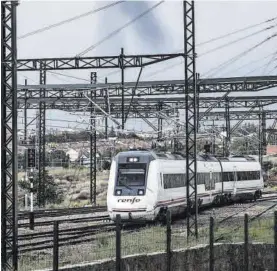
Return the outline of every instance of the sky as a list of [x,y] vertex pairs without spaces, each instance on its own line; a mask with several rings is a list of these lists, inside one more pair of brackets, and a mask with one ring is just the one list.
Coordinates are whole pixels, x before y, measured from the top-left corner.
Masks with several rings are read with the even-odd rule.
[[[277,20],[257,26],[237,34],[228,36],[218,41],[202,44],[206,41],[264,21],[277,16],[277,1],[196,1],[195,5],[196,31],[196,51],[197,55],[196,68],[201,78],[208,77],[220,77],[266,75],[276,75],[276,51],[277,37],[270,39],[224,68],[213,70],[214,68],[263,41],[277,32]],[[73,57],[82,52],[91,45],[95,44],[158,2],[150,1],[128,1],[41,33],[23,38],[19,38],[25,34],[111,3],[103,1],[21,1],[17,11],[18,23],[17,27],[18,43],[18,58],[69,57]],[[125,54],[152,54],[181,52],[183,47],[183,26],[182,1],[165,1],[140,19],[89,52],[84,56],[97,56],[118,55],[123,47]],[[170,80],[184,78],[184,67],[179,58],[145,68],[142,73],[141,80]],[[47,73],[47,83],[85,83],[89,78],[90,70],[57,71],[62,74],[78,76],[84,80],[79,80],[53,74]],[[39,80],[38,72],[18,72],[18,83],[23,84],[25,79],[28,78],[28,84],[37,84]],[[107,75],[109,82],[120,81],[120,73],[109,74],[115,70],[108,69],[98,71],[98,81],[102,83]],[[47,113],[47,118],[66,120],[74,120],[79,118],[71,114],[50,109]],[[148,129],[146,124],[139,120],[127,120],[127,129]],[[139,69],[128,69],[125,77],[126,81],[135,81],[139,73]],[[65,126],[65,122],[55,122],[47,121],[48,126],[58,125]],[[276,89],[263,92],[268,95],[273,94]],[[222,45],[224,48],[208,52]],[[69,127],[76,127],[76,124],[69,123]],[[247,36],[250,36],[240,41],[234,41]],[[30,110],[29,117],[35,113]]]

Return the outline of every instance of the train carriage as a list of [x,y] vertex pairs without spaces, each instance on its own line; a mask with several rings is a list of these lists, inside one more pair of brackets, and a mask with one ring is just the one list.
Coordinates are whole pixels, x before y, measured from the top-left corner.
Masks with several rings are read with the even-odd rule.
[[[172,214],[183,213],[187,205],[186,198],[186,173],[185,166],[186,164],[185,155],[181,153],[160,153],[150,150],[133,150],[120,153],[116,155],[112,163],[110,173],[107,197],[108,212],[112,220],[115,220],[116,215],[120,214],[122,220],[132,220],[139,219],[154,220],[162,216],[167,209],[171,210]],[[260,163],[249,157],[240,157],[218,158],[208,155],[199,155],[197,158],[197,186],[198,202],[193,204],[203,205],[212,204],[220,204],[237,199],[255,199],[261,197],[262,190],[264,186]]]

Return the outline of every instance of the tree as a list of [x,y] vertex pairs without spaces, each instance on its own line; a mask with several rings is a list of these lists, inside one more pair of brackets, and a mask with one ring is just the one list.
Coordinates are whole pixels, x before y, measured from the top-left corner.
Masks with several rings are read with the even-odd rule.
[[102,167],[104,171],[105,170],[109,170],[111,165],[111,163],[109,161],[105,160],[104,159]]
[[[44,180],[45,188],[45,203],[56,203],[58,204],[62,202],[63,198],[63,193],[60,189],[59,191],[58,185],[54,182],[54,178],[48,174],[48,171],[45,171],[45,182]],[[34,198],[37,198],[39,182],[38,173],[34,174],[33,182]],[[19,187],[29,192],[30,193],[30,183],[29,179],[28,181],[24,179],[24,180],[19,181]]]

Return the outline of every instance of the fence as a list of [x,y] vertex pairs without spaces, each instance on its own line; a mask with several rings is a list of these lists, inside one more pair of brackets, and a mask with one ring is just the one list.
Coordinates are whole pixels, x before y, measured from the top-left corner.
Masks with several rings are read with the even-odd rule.
[[[20,251],[19,270],[40,270],[44,269],[59,270],[72,270],[70,265],[95,263],[93,270],[125,270],[131,266],[137,270],[184,270],[184,262],[187,270],[264,270],[265,266],[269,270],[277,270],[277,210],[273,216],[259,217],[250,217],[245,213],[244,217],[218,221],[212,217],[208,220],[203,220],[199,225],[198,238],[187,238],[186,227],[183,220],[178,220],[171,224],[171,215],[167,211],[166,220],[163,224],[155,224],[151,225],[139,224],[135,225],[127,224],[123,225],[119,216],[117,216],[116,225],[104,224],[99,228],[94,225],[86,226],[86,230],[81,235],[68,237],[59,222],[54,222],[53,228],[52,245],[33,251]],[[74,227],[66,230],[67,234],[70,230],[74,231]],[[229,265],[233,269],[227,269]]]

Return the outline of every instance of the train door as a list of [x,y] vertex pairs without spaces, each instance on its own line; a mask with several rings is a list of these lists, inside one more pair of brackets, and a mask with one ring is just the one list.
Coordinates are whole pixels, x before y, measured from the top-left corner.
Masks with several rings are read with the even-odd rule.
[[234,176],[233,187],[233,194],[236,195],[237,189],[237,181],[238,181],[236,168],[234,165],[233,172]]
[[215,190],[215,177],[216,177],[214,173],[215,172],[210,171],[210,190]]
[[212,202],[212,198],[213,192],[215,189],[215,176],[214,172],[210,171],[209,176],[210,174],[209,179],[209,188],[210,192],[209,190],[210,196],[210,202]]

